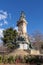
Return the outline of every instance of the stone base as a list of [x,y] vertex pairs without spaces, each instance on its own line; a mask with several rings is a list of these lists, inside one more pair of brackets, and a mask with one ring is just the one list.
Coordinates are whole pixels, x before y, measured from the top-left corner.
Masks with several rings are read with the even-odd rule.
[[32,49],[30,54],[35,55],[39,55],[40,54],[39,50]]

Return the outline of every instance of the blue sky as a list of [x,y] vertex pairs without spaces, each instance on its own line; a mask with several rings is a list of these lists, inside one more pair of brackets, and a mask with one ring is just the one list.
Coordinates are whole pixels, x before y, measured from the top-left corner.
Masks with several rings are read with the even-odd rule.
[[43,0],[0,0],[0,32],[1,30],[0,36],[2,34],[2,30],[5,29],[9,27],[14,27],[15,29],[16,25],[16,24],[20,16],[20,12],[23,11],[25,12],[27,23],[28,21],[27,31],[30,35],[31,34],[35,31],[38,30],[42,33],[43,33]]

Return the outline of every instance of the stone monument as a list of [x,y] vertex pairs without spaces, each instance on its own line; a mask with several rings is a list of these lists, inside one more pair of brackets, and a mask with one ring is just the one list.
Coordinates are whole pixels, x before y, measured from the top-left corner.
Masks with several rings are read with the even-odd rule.
[[29,43],[29,38],[27,34],[27,23],[24,12],[22,10],[19,20],[17,21],[18,31],[18,37],[17,42],[19,45],[19,49],[28,49],[29,47],[30,41]]

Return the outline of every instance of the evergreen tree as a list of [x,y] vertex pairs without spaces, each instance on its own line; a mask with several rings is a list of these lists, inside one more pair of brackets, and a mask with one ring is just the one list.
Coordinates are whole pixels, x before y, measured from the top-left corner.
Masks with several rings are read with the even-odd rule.
[[7,47],[12,49],[13,48],[14,48],[16,44],[15,45],[16,41],[16,36],[18,35],[17,31],[12,28],[9,28],[3,31],[3,36],[2,41],[3,39],[3,44],[7,46]]

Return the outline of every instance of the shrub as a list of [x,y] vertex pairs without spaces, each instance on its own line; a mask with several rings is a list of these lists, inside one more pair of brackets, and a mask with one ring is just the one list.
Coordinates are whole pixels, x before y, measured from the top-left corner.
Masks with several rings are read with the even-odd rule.
[[8,55],[2,56],[0,54],[0,63],[3,63],[1,62],[6,63],[28,63],[32,64],[30,63],[34,64],[34,63],[38,65],[41,65],[39,64],[43,63],[43,59],[42,61],[43,58],[39,57],[40,56],[36,56],[26,55],[28,56],[25,55],[24,57],[16,55],[15,58],[12,56],[6,56]]
[[0,63],[2,63],[2,56],[0,54]]
[[36,63],[41,61],[37,58],[39,57],[30,56],[26,55],[28,56],[24,56],[24,63]]
[[24,63],[29,63],[29,59],[30,61],[29,57],[30,56],[24,56]]
[[15,57],[15,63],[22,63],[22,57],[17,55]]
[[8,59],[8,63],[14,63],[14,57],[13,56],[9,56]]
[[7,56],[3,56],[2,61],[4,63],[8,63],[8,57]]

